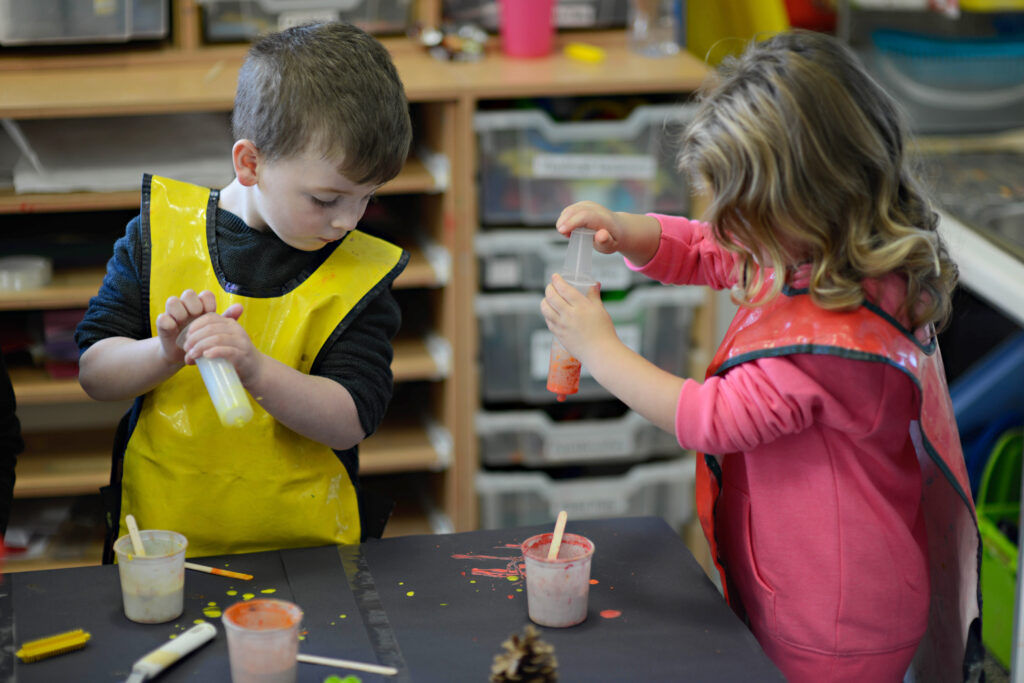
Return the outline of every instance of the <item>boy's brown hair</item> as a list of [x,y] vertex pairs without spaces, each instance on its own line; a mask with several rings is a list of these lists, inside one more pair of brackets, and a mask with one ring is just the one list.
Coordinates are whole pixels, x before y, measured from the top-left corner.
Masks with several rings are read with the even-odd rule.
[[239,74],[232,121],[234,138],[251,140],[268,161],[288,158],[313,149],[321,152],[324,158],[339,159],[339,172],[355,184],[380,184],[396,176],[404,165],[411,144],[412,130],[404,88],[387,50],[379,41],[353,25],[337,22],[297,26],[261,37],[252,45]]

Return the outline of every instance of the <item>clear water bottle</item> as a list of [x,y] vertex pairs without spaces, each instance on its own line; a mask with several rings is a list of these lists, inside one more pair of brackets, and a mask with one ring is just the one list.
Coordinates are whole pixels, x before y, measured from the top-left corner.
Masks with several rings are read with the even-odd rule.
[[683,20],[683,0],[629,0],[628,33],[629,46],[636,53],[649,57],[659,57],[678,53],[680,49],[679,35]]

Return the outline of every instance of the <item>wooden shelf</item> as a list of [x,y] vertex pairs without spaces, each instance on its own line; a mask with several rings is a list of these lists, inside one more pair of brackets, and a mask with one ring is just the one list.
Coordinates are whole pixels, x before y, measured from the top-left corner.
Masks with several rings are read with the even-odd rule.
[[[231,110],[237,74],[245,53],[245,45],[234,46],[201,48],[187,54],[170,51],[142,57],[136,54],[110,55],[101,60],[42,59],[8,63],[0,72],[0,116],[12,118],[50,118]],[[444,62],[431,58],[422,47],[406,39],[382,40],[390,49],[410,102],[433,102],[466,98],[479,99],[620,93],[681,92],[695,89],[707,74],[708,66],[688,53],[657,59],[646,58],[629,51],[623,30],[557,36],[556,51],[547,59],[519,59],[504,57],[497,45],[489,45],[484,59],[477,62]],[[600,44],[607,53],[603,64],[584,63],[565,56],[560,49],[573,40]]]
[[[25,310],[46,310],[87,307],[90,299],[98,292],[105,273],[104,268],[73,268],[69,269],[57,269],[49,285],[35,290],[0,292],[0,311]],[[405,270],[395,281],[394,287],[398,289],[438,287],[444,284],[444,274],[439,274],[422,249],[417,246],[406,246],[406,250],[410,253],[410,260]]]
[[[19,456],[16,471],[15,498],[32,498],[94,494],[109,481],[113,428],[25,434],[26,450]],[[360,446],[360,474],[371,475],[397,472],[438,470],[441,466],[441,461],[424,427],[413,421],[387,418],[378,431]]]
[[[18,406],[43,405],[91,401],[79,384],[77,378],[53,379],[43,368],[13,367],[9,371],[17,400]],[[393,344],[395,354],[392,369],[395,382],[442,379],[445,373],[431,353],[425,340],[420,338],[399,336]]]
[[[33,193],[20,194],[10,189],[0,190],[0,214],[39,213],[56,213],[113,210],[137,210],[140,205],[140,190],[105,192]],[[389,195],[438,192],[437,181],[420,159],[414,157],[409,159],[400,174],[381,188],[377,194]]]

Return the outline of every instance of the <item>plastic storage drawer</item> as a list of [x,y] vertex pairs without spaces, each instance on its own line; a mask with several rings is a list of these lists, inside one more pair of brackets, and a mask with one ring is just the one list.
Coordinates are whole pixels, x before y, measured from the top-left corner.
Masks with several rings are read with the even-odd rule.
[[566,510],[570,519],[657,515],[678,529],[692,517],[695,477],[694,458],[687,456],[676,460],[635,465],[622,475],[556,480],[541,472],[478,472],[476,479],[481,527],[491,529],[551,523],[560,510]]
[[404,33],[409,23],[412,0],[198,0],[202,8],[204,37],[207,42],[249,41],[260,35],[310,21],[346,21],[374,34],[391,34]]
[[139,39],[160,39],[168,36],[168,0],[81,0],[69,2],[62,0],[0,0],[0,45],[17,45],[77,43],[122,42]]
[[[555,5],[554,12],[555,26],[560,29],[595,28],[608,28],[625,26],[628,9],[628,0],[559,0]],[[493,32],[498,30],[499,21],[498,0],[443,0],[442,7],[444,19],[449,22],[458,23],[473,23]]]
[[541,410],[510,410],[506,411],[479,411],[476,418],[476,424],[481,460],[484,465],[495,467],[522,465],[530,467],[555,466],[582,463],[643,461],[652,457],[681,454],[682,450],[673,436],[655,426],[637,413],[630,411],[619,417],[565,421],[555,421]]
[[967,133],[1006,129],[1024,125],[1024,35],[1019,33],[1008,37],[960,37],[934,36],[904,31],[880,29],[873,32],[867,63],[880,82],[904,107],[917,133]]
[[637,107],[625,120],[617,121],[554,122],[543,110],[528,110],[477,112],[473,120],[478,137],[482,223],[490,225],[552,225],[564,207],[581,200],[593,200],[612,209],[637,213],[650,212],[685,214],[689,203],[689,184],[676,167],[676,140],[696,109],[691,105],[654,105]]
[[[542,295],[538,293],[478,294],[474,305],[480,329],[481,393],[484,401],[541,404],[556,401],[555,395],[546,389],[552,337],[545,324],[539,308]],[[603,302],[621,340],[632,349],[662,369],[680,376],[688,375],[690,331],[694,310],[704,299],[704,288],[652,286],[633,289],[623,299]],[[568,396],[568,400],[580,399],[609,398],[608,392],[598,384],[584,367],[581,375],[578,394]]]
[[[480,265],[480,282],[483,289],[491,291],[513,289],[543,291],[550,280],[552,274],[562,269],[569,241],[551,229],[521,229],[496,230],[479,233],[475,240],[475,249]],[[601,283],[602,291],[627,290],[639,283],[651,283],[650,279],[627,268],[620,254],[604,254],[593,251],[591,276]]]

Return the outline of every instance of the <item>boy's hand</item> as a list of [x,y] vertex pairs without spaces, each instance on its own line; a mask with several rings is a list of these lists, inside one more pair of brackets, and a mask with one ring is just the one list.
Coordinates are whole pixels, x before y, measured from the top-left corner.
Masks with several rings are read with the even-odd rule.
[[177,345],[177,339],[186,326],[204,314],[216,311],[216,298],[212,292],[205,290],[197,294],[193,289],[186,289],[180,297],[169,297],[165,305],[165,312],[158,315],[156,321],[157,334],[160,340],[161,349],[166,359],[171,363],[184,362],[185,352]]
[[226,358],[235,368],[243,385],[250,386],[256,379],[259,371],[261,354],[256,348],[245,330],[237,321],[243,311],[243,306],[237,303],[230,305],[221,315],[213,312],[202,315],[190,325],[184,341],[184,363],[192,365],[198,357]]
[[557,274],[553,274],[551,283],[546,287],[545,296],[541,303],[541,310],[548,328],[565,348],[587,366],[600,359],[601,349],[610,343],[620,343],[611,318],[601,303],[599,285],[592,286],[586,296]]

